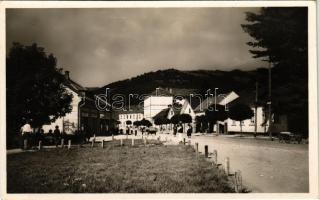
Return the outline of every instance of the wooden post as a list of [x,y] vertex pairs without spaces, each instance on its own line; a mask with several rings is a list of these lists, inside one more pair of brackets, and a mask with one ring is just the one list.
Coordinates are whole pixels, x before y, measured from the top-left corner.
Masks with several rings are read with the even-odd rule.
[[42,141],[40,140],[39,142],[38,149],[41,150],[42,148]]
[[241,172],[239,169],[236,173],[235,171],[235,188],[237,193],[242,191],[242,179]]
[[200,152],[198,150],[198,143],[196,141],[195,146],[196,153]]
[[95,147],[94,146],[94,138],[91,143],[91,148]]
[[68,143],[68,149],[71,149],[71,140],[69,138]]
[[185,146],[186,142],[186,138],[183,138],[183,143]]
[[208,158],[208,145],[205,145],[205,158]]
[[230,161],[229,157],[226,157],[225,160],[225,171],[228,176],[230,173]]
[[23,145],[24,143],[23,148],[26,150],[28,147],[28,140],[26,139],[24,139],[24,141]]
[[103,150],[104,147],[104,140],[102,140],[102,141],[101,145]]
[[114,135],[112,133],[112,141],[114,141]]
[[123,139],[121,137],[120,142],[120,146],[123,146]]
[[134,146],[134,138],[132,138],[132,146]]
[[96,135],[94,133],[94,138],[93,139],[95,143],[96,140]]
[[214,154],[213,152],[214,156],[214,162],[217,166],[217,150],[214,150]]
[[64,139],[62,137],[61,142],[61,148],[64,148]]

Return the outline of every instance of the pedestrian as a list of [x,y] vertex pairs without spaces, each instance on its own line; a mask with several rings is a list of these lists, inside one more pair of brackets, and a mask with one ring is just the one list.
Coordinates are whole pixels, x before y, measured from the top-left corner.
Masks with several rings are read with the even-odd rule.
[[173,131],[173,135],[176,136],[177,132],[177,126],[178,125],[174,124]]
[[192,131],[192,127],[189,123],[188,125],[187,135],[189,139],[190,138],[191,138]]
[[22,149],[27,148],[29,147],[27,146],[28,147],[24,147],[24,140],[27,140],[29,142],[32,133],[32,129],[30,123],[29,125],[29,121],[27,121],[25,125],[22,126],[20,132],[21,130],[21,137],[22,143],[21,141],[22,145],[21,144],[22,148]]
[[54,134],[55,142],[56,147],[58,147],[59,142],[61,137],[61,133],[59,129],[59,126],[55,126],[55,129],[53,133]]

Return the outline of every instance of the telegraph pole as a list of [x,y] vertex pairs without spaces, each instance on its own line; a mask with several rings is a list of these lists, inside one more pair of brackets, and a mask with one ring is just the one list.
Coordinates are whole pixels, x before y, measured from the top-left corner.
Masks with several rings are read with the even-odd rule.
[[269,124],[268,130],[269,136],[272,142],[273,140],[271,128],[272,122],[271,108],[272,110],[271,103],[272,103],[271,100],[271,60],[269,56],[269,61],[268,74],[269,72],[268,76],[269,80],[268,81],[268,103],[267,101],[268,106],[268,110]]
[[258,95],[258,81],[256,81],[256,85],[255,96],[255,115],[254,113],[255,117],[254,115],[255,121],[254,119],[255,123],[255,128],[254,137],[258,136],[257,135],[257,109]]

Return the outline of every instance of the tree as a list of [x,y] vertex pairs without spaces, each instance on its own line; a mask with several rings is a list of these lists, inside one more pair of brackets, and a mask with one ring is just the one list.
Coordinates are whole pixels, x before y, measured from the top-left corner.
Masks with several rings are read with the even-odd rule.
[[213,127],[217,122],[218,121],[225,121],[223,120],[227,119],[228,115],[225,109],[225,106],[219,105],[211,105],[205,112],[205,116],[209,125],[209,130],[212,131]]
[[6,78],[7,114],[7,129],[8,141],[13,135],[11,134],[17,134],[20,127],[28,121],[31,121],[31,126],[35,128],[41,127],[43,125],[54,121],[58,118],[64,116],[72,110],[71,102],[72,100],[72,94],[68,93],[64,85],[65,78],[56,67],[57,59],[51,54],[47,55],[44,50],[44,48],[39,47],[35,44],[28,46],[24,46],[18,43],[13,43],[6,60]]
[[141,121],[134,121],[133,124],[134,126],[139,127],[141,125]]
[[253,111],[252,110],[248,105],[244,104],[237,104],[231,107],[229,112],[229,116],[232,120],[239,121],[240,121],[240,132],[242,136],[242,121],[248,119],[252,118],[254,115]]
[[126,120],[126,125],[128,125],[128,126],[132,124],[132,121],[128,120],[127,122]]
[[141,125],[144,126],[148,127],[152,126],[152,124],[148,119],[147,121],[144,117],[141,121]]
[[201,116],[197,116],[195,117],[196,125],[196,130],[200,132],[203,132],[206,124],[206,128],[207,126],[207,120],[205,116],[206,115],[199,115]]
[[[242,25],[243,30],[249,34],[254,40],[246,43],[253,48],[250,50],[254,58],[263,58],[273,64],[272,73],[272,109],[277,114],[285,114],[288,118],[289,129],[293,131],[308,133],[308,18],[308,12],[306,7],[292,7],[280,8],[269,7],[267,8],[262,8],[259,13],[246,12],[246,19],[248,23]],[[263,90],[268,86],[262,84],[259,89]],[[264,96],[265,100],[268,97]]]

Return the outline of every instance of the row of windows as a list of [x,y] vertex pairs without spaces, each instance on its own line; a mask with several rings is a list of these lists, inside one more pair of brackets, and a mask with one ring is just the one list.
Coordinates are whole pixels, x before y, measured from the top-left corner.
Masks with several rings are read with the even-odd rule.
[[122,113],[120,116],[119,114],[119,119],[142,119],[142,115],[140,114],[125,114],[123,115]]

